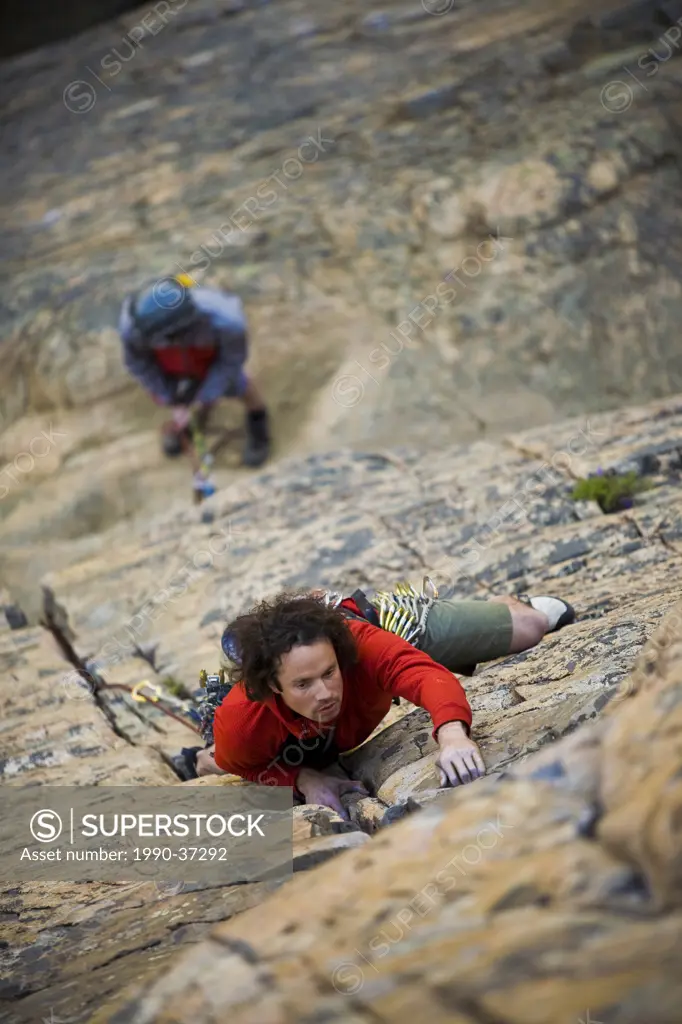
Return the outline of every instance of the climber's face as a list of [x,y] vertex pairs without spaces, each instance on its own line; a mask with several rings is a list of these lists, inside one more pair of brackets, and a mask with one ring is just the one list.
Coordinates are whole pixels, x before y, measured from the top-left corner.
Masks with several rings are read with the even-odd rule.
[[322,724],[330,724],[339,716],[343,694],[343,680],[334,648],[329,640],[323,639],[308,645],[295,646],[281,658],[278,679],[281,690],[281,696],[287,706],[304,717]]

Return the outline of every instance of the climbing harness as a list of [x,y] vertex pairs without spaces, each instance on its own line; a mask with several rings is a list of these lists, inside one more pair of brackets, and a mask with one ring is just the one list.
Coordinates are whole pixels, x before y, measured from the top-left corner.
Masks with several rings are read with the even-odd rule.
[[[437,587],[430,577],[424,575],[421,592],[416,591],[409,582],[401,581],[397,583],[394,591],[377,593],[373,600],[369,600],[361,590],[357,590],[350,596],[361,613],[357,615],[349,609],[341,609],[347,617],[364,619],[376,626],[401,637],[414,646],[418,648],[425,633],[427,617],[438,595]],[[342,595],[327,590],[323,598],[325,605],[337,608],[343,599]],[[393,697],[393,704],[400,705],[400,697]]]
[[217,709],[233,687],[233,683],[226,681],[225,670],[221,669],[217,674],[209,675],[202,669],[199,675],[200,685],[205,693],[198,705],[198,713],[200,724],[200,732],[207,746],[212,745],[214,741],[213,728],[213,722]]
[[[360,613],[359,617],[348,609],[341,609],[349,617],[362,618],[377,626],[402,638],[417,647],[424,636],[428,615],[438,597],[438,589],[430,577],[424,576],[422,584],[422,589],[419,593],[409,582],[403,581],[398,582],[393,591],[380,591],[370,601],[360,589],[350,595]],[[331,607],[338,607],[344,597],[334,592],[326,591],[323,597],[324,603]]]

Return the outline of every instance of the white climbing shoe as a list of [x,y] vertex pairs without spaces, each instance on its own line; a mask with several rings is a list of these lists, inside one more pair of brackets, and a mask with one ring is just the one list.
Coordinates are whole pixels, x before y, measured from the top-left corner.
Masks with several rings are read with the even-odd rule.
[[543,613],[547,618],[549,622],[548,632],[552,632],[576,621],[576,612],[569,603],[557,598],[548,596],[539,596],[537,597],[527,597],[525,602],[535,609]]

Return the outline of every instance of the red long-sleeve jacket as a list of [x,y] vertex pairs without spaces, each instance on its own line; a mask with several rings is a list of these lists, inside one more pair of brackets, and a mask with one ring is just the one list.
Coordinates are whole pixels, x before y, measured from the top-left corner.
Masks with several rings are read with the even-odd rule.
[[[356,641],[359,657],[357,664],[343,675],[344,687],[341,709],[333,730],[335,746],[342,752],[352,749],[365,740],[388,712],[393,696],[399,696],[427,710],[432,718],[434,731],[449,721],[461,721],[469,728],[471,724],[471,710],[462,686],[453,674],[402,639],[365,621],[349,619],[348,625]],[[215,762],[223,770],[262,785],[294,786],[301,767],[284,763],[279,755],[286,740],[292,736],[302,740],[302,746],[325,731],[319,724],[299,716],[285,705],[280,695],[274,693],[266,702],[251,702],[240,684],[236,684],[218,708],[214,720]]]

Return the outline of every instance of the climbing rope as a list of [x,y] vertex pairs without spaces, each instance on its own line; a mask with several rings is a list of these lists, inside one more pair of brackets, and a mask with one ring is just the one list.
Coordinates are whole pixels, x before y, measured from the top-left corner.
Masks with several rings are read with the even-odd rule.
[[191,443],[190,453],[194,456],[193,479],[192,483],[195,503],[199,503],[205,498],[215,493],[216,488],[210,474],[213,463],[213,454],[208,451],[204,434],[200,429],[194,411],[189,424]]
[[[191,729],[197,733],[201,733],[197,723],[201,720],[197,710],[188,702],[175,697],[148,680],[144,680],[134,685],[119,684],[100,681],[98,690],[121,690],[129,693],[135,702],[143,702],[151,704],[164,714]],[[174,707],[193,720],[190,722],[169,708]],[[149,686],[153,695],[147,695],[141,691]]]

